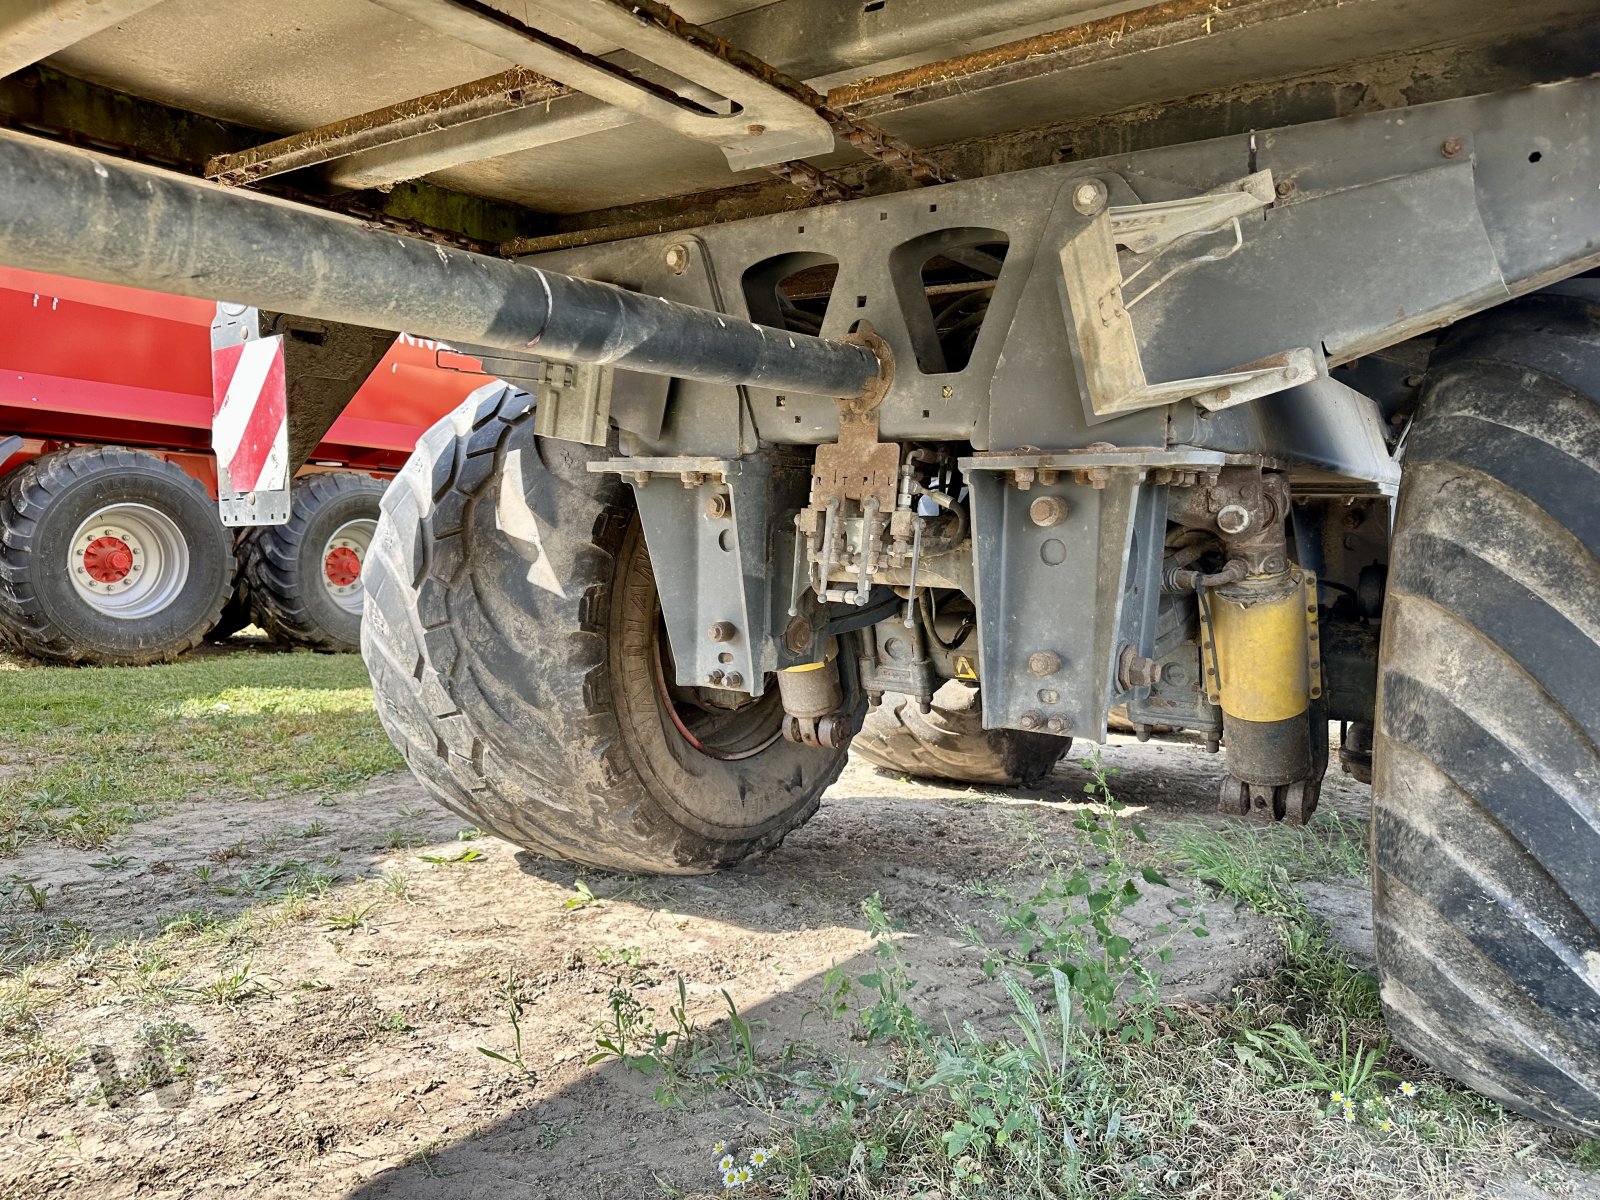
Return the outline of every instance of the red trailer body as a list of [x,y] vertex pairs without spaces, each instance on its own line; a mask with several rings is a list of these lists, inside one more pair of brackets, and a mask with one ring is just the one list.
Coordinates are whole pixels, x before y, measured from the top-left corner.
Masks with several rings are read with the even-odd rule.
[[375,523],[384,479],[402,467],[421,433],[486,381],[476,361],[433,342],[400,335],[317,448],[295,484],[295,515],[288,525],[235,535],[221,527],[214,503],[218,484],[212,437],[211,302],[0,267],[0,561],[0,636],[25,652],[57,661],[141,662],[173,657],[209,632],[225,634],[254,620],[279,640],[325,650],[355,649],[364,597],[359,572]]
[[[209,454],[213,402],[209,334],[215,306],[208,302],[0,267],[0,435],[21,434],[34,454],[40,442],[114,444]],[[438,364],[437,343],[401,335],[313,454],[313,462],[391,472],[404,463],[420,433],[485,381],[481,375]],[[215,490],[215,468],[192,472]],[[450,362],[475,367],[462,356],[450,355]]]

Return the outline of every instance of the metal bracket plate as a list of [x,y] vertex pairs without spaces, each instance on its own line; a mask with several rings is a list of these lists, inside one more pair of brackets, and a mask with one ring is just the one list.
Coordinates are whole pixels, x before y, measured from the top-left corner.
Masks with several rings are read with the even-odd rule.
[[536,395],[535,430],[538,435],[601,447],[607,445],[614,373],[611,368],[599,365],[542,361],[537,364],[529,390]]
[[790,562],[792,527],[785,529],[775,514],[796,509],[803,501],[807,474],[802,467],[757,460],[694,458],[618,458],[588,464],[591,472],[620,474],[633,485],[679,686],[718,687],[760,697],[766,688],[766,676],[779,666],[773,631],[781,626],[780,610],[788,603],[785,581],[774,576],[769,564]]
[[[1221,373],[1156,383],[1146,376],[1129,308],[1175,275],[1201,263],[1230,256],[1243,243],[1239,217],[1262,208],[1273,200],[1272,174],[1264,170],[1219,191],[1174,201],[1109,207],[1106,183],[1093,177],[1070,184],[1072,209],[1083,219],[1059,251],[1068,328],[1091,407],[1100,417],[1162,406],[1187,398],[1208,411],[1225,408],[1314,380],[1325,371],[1319,355],[1309,347],[1292,348]],[[1192,257],[1174,266],[1130,299],[1123,290],[1153,264],[1153,259],[1125,277],[1117,250],[1120,245],[1137,254],[1165,252],[1190,237],[1231,226],[1234,230],[1235,244],[1225,251]]]

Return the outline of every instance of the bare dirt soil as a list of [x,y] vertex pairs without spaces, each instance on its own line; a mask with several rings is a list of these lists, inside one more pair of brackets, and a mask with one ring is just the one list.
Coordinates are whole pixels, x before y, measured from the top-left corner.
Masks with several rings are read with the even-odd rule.
[[[862,904],[875,894],[904,929],[898,940],[919,1005],[980,1029],[1002,1026],[1012,1007],[965,930],[990,922],[982,885],[1025,880],[1051,847],[1074,844],[1073,807],[1090,775],[1066,763],[1039,793],[959,790],[897,779],[853,763],[814,819],[768,858],[713,877],[659,880],[579,872],[466,830],[399,774],[334,797],[189,802],[92,850],[33,845],[3,868],[35,889],[12,895],[15,944],[53,952],[16,976],[1,1018],[11,1047],[0,1076],[0,1194],[9,1197],[612,1197],[722,1193],[711,1145],[776,1138],[769,1111],[721,1091],[663,1108],[653,1078],[612,1061],[586,1066],[619,989],[665,1014],[682,978],[689,1021],[714,1030],[734,1003],[763,1057],[872,1063],[856,1022],[828,1019],[823,983],[870,971],[875,958]],[[1185,895],[1203,899],[1211,937],[1173,940],[1162,989],[1173,1002],[1212,1003],[1283,961],[1282,937],[1267,919],[1175,876],[1169,888],[1150,887],[1129,916],[1147,930],[1162,925]],[[1116,791],[1151,831],[1223,824],[1213,813],[1218,761],[1189,746],[1127,743],[1106,749]],[[1363,953],[1364,881],[1319,881],[1311,899],[1358,958]],[[1360,821],[1368,793],[1333,768],[1323,805]],[[521,1000],[519,1049],[504,993],[509,979]]]

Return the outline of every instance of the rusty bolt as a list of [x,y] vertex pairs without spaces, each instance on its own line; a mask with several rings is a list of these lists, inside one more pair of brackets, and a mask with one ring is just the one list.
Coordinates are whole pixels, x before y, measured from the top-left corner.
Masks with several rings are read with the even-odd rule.
[[724,672],[719,669],[712,670],[707,678],[708,683],[714,686],[721,686],[724,681]]
[[1018,717],[1018,725],[1025,730],[1037,730],[1043,722],[1042,714],[1035,710],[1028,710]]
[[742,689],[744,682],[741,674],[736,671],[728,673],[725,678],[725,687],[736,690]]
[[1031,467],[1019,467],[1011,470],[1009,476],[1011,484],[1021,491],[1029,490],[1034,483],[1037,473],[1036,469]]
[[1275,186],[1275,193],[1278,198],[1287,198],[1293,195],[1297,189],[1297,185],[1295,181],[1286,179],[1278,181]]
[[1045,726],[1049,732],[1056,735],[1064,735],[1070,732],[1071,724],[1067,717],[1056,715],[1049,718]]
[[687,246],[680,244],[673,244],[666,249],[665,256],[665,263],[668,269],[675,275],[681,275],[686,271],[689,264],[689,254]]
[[1044,677],[1052,675],[1058,672],[1062,665],[1060,656],[1052,651],[1039,651],[1030,655],[1028,662],[1030,672],[1035,676]]
[[1057,525],[1066,519],[1069,509],[1067,501],[1059,496],[1040,496],[1031,503],[1029,509],[1030,518],[1036,526],[1047,528]]
[[1407,387],[1415,388],[1420,387],[1424,379],[1422,375],[1418,374],[1414,374],[1406,377],[1404,382]]
[[737,630],[733,623],[726,621],[717,621],[711,625],[708,631],[708,635],[712,641],[722,643],[732,641],[736,635]]
[[706,516],[715,519],[725,519],[730,515],[731,509],[730,498],[725,493],[713,493],[708,499],[706,507]]
[[1447,158],[1454,158],[1460,155],[1464,148],[1463,138],[1454,136],[1445,139],[1440,148],[1441,154]]

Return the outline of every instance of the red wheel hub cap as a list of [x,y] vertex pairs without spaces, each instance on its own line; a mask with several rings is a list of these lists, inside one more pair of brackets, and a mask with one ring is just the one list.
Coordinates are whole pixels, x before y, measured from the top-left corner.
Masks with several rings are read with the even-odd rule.
[[121,581],[129,574],[133,565],[133,552],[125,541],[115,536],[103,536],[96,539],[86,547],[83,556],[84,567],[92,579],[101,584],[113,584]]
[[361,568],[360,558],[352,549],[340,547],[329,552],[325,560],[325,574],[332,584],[339,587],[349,586],[358,580]]

